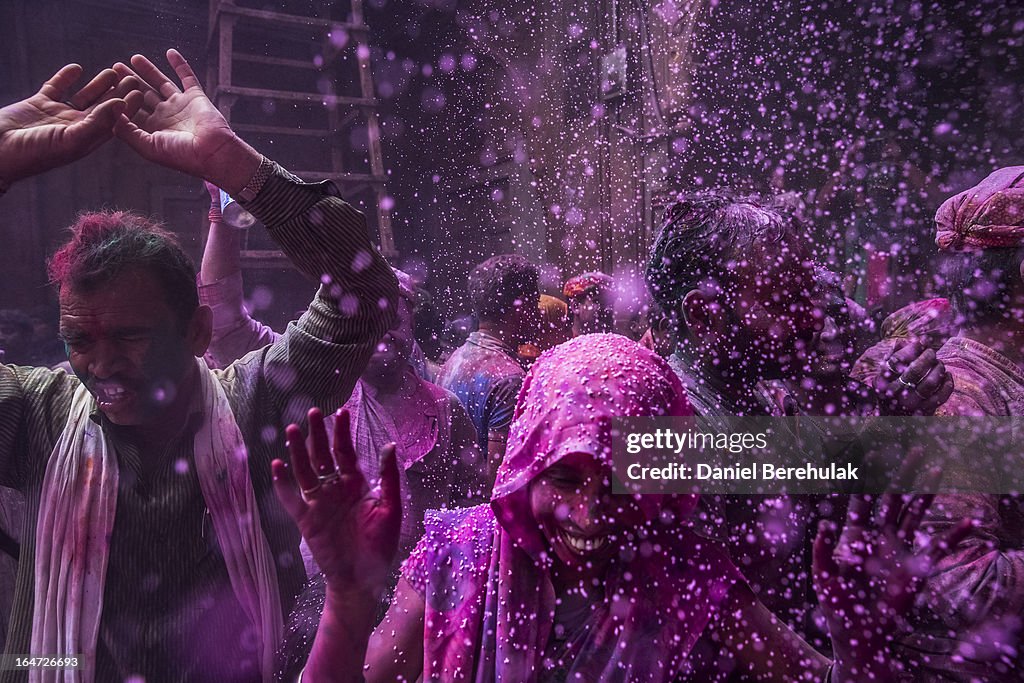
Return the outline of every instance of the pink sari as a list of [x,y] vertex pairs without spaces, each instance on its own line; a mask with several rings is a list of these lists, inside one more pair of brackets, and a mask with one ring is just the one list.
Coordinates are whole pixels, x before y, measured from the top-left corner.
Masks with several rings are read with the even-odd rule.
[[[542,355],[528,375],[519,397],[506,455],[498,473],[491,505],[434,514],[427,519],[427,533],[403,569],[406,580],[423,595],[426,603],[424,681],[495,681],[507,683],[536,683],[550,664],[543,660],[550,641],[557,599],[548,573],[551,561],[529,505],[529,484],[544,470],[571,453],[588,453],[610,465],[611,417],[693,414],[677,377],[662,358],[620,335],[601,334],[580,336]],[[642,551],[613,563],[604,581],[605,598],[595,605],[581,628],[567,639],[562,659],[565,680],[596,682],[670,682],[686,669],[686,658],[739,574],[721,547],[694,534],[680,522],[696,505],[696,497],[643,496],[639,501],[648,522],[637,534],[647,536]]]

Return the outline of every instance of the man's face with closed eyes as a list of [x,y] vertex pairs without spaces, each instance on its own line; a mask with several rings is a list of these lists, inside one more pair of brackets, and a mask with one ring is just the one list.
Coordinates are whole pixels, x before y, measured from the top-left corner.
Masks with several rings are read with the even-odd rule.
[[140,268],[130,268],[102,285],[83,291],[67,285],[60,291],[60,334],[66,346],[69,361],[75,373],[96,399],[100,410],[112,423],[125,426],[156,424],[180,395],[196,356],[205,352],[201,331],[202,315],[185,322],[167,305],[165,291],[156,276]]

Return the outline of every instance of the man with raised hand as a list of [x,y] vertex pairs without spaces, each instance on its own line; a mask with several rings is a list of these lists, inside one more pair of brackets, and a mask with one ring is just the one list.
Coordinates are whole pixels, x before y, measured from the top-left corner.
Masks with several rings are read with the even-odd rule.
[[[398,291],[393,274],[369,241],[363,216],[340,198],[332,183],[304,184],[241,140],[206,96],[188,63],[173,49],[166,54],[181,86],[141,55],[104,73],[66,104],[60,101],[77,69],[51,80],[37,97],[36,114],[23,102],[0,111],[0,178],[14,180],[79,158],[109,137],[112,131],[147,160],[200,177],[227,190],[264,224],[298,269],[323,284],[308,309],[275,344],[253,352],[222,371],[209,371],[200,360],[210,339],[211,313],[197,301],[194,267],[171,234],[144,218],[125,212],[84,213],[72,228],[71,239],[51,259],[50,274],[59,291],[61,332],[75,376],[40,368],[0,366],[0,483],[26,492],[28,512],[7,652],[45,657],[78,655],[76,681],[268,681],[283,621],[305,577],[298,549],[299,534],[271,493],[270,462],[283,446],[285,424],[302,419],[308,405],[333,406],[343,403],[377,342],[393,322]],[[63,671],[0,671],[0,681],[64,679]],[[130,84],[142,92],[119,97]]]
[[[728,416],[768,416],[771,410],[760,387],[773,379],[799,386],[807,377],[807,364],[822,330],[825,311],[815,303],[815,268],[800,237],[803,227],[794,212],[756,198],[714,191],[683,194],[668,208],[648,261],[646,279],[652,297],[676,321],[678,345],[669,361],[686,388],[689,401],[702,421],[718,430],[729,430]],[[704,532],[728,543],[731,554],[764,605],[810,638],[820,635],[811,610],[815,599],[811,584],[811,541],[817,522],[828,510],[841,510],[842,499],[822,506],[815,496],[732,495],[704,497],[697,519]],[[950,394],[953,385],[933,353],[909,343],[886,357],[890,364],[873,385],[882,414],[931,414]],[[820,457],[826,443],[816,443],[814,457]]]
[[84,72],[79,64],[70,64],[63,67],[44,83],[40,90],[30,97],[0,109],[0,195],[7,191],[11,183],[71,162],[88,154],[112,137],[114,125],[122,114],[132,115],[142,102],[142,94],[135,89],[139,83],[132,74],[121,74],[110,68],[101,71],[78,91],[72,93],[71,89]]

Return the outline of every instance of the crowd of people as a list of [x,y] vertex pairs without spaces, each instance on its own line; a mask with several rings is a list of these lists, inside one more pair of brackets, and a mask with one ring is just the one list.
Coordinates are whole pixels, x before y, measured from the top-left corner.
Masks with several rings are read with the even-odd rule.
[[[114,137],[151,162],[203,179],[211,193],[209,237],[198,273],[170,230],[124,210],[82,213],[48,266],[59,300],[60,357],[54,359],[46,325],[12,311],[0,314],[0,483],[6,490],[0,605],[7,608],[6,654],[76,659],[64,669],[30,666],[0,671],[0,681],[662,681],[1022,681],[1021,633],[1024,610],[1024,504],[1019,496],[985,493],[970,462],[927,468],[916,451],[903,456],[885,495],[685,495],[612,493],[612,417],[693,416],[708,423],[729,416],[1018,416],[1024,407],[1024,167],[1003,168],[942,204],[935,217],[948,296],[911,304],[877,324],[840,287],[841,276],[811,258],[804,219],[788,202],[716,191],[680,192],[667,211],[646,263],[647,330],[618,334],[614,277],[593,271],[567,278],[560,296],[541,292],[539,266],[518,255],[496,255],[471,271],[466,291],[473,320],[447,351],[438,326],[419,326],[425,296],[411,276],[389,265],[371,244],[363,217],[328,183],[306,184],[238,138],[207,97],[187,62],[173,49],[166,55],[177,81],[140,54],[104,70],[75,92],[81,67],[65,66],[33,96],[0,109],[0,188],[86,155]],[[222,188],[260,221],[295,267],[320,286],[305,312],[279,332],[255,320],[244,307],[237,230],[223,223],[218,200]]]

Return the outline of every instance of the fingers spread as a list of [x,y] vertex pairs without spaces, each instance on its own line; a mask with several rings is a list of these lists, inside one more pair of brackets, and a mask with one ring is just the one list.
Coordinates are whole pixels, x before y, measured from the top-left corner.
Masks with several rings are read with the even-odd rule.
[[64,134],[67,144],[78,153],[83,154],[93,150],[111,137],[115,126],[126,106],[125,101],[116,99],[104,102],[93,108],[85,119],[68,127]]
[[974,526],[974,520],[970,518],[962,520],[952,529],[942,536],[935,538],[928,550],[928,554],[932,562],[932,567],[936,564],[944,557],[950,554],[970,533]]
[[[942,477],[942,470],[938,467],[930,467],[921,474],[925,458],[923,449],[918,446],[910,449],[899,470],[889,486],[894,493],[886,494],[882,523],[886,529],[898,532],[903,539],[912,539],[918,528],[925,512],[931,504]],[[919,491],[924,494],[915,496],[905,503],[911,491]]]
[[351,428],[351,419],[347,410],[340,410],[336,415],[336,420],[334,438],[334,452],[339,471],[343,475],[350,475],[361,474],[358,466],[357,457],[352,441]]
[[139,117],[135,117],[143,122],[163,101],[162,97],[155,91],[151,88],[147,88],[143,91],[143,103],[139,110]]
[[123,113],[116,122],[114,128],[114,133],[123,141],[137,153],[145,159],[153,159],[153,154],[152,135],[143,130],[126,116]]
[[118,73],[122,80],[117,89],[120,89],[130,83],[134,91],[125,95],[126,102],[131,97],[126,115],[130,120],[134,117],[135,113],[146,107],[151,111],[162,101],[158,93],[147,83],[130,67],[119,62],[113,65],[113,69]]
[[319,481],[309,459],[301,429],[293,423],[286,428],[286,441],[289,452],[293,474],[301,490],[310,490],[319,485]]
[[904,506],[904,497],[898,493],[887,493],[882,496],[880,505],[879,514],[880,519],[879,526],[886,529],[895,529]]
[[920,473],[925,457],[924,450],[919,446],[915,446],[908,451],[896,475],[890,482],[889,490],[899,492],[907,492],[911,490]]
[[336,468],[332,457],[322,413],[319,409],[314,408],[309,410],[307,414],[309,430],[309,448],[314,471],[320,476],[325,476],[335,472]]
[[870,523],[874,502],[871,496],[863,495],[853,495],[851,497],[846,516],[846,528],[859,527],[867,527]]
[[60,69],[56,74],[46,81],[40,89],[40,93],[50,99],[56,101],[63,101],[71,87],[80,77],[83,71],[81,66],[77,64],[68,64]]
[[68,100],[71,105],[82,111],[102,99],[116,87],[121,79],[119,75],[113,68],[107,68],[98,74]]
[[923,518],[925,513],[931,505],[935,496],[932,492],[918,496],[915,496],[909,505],[907,505],[900,521],[898,531],[900,538],[907,540],[913,540]]
[[202,89],[200,82],[191,67],[181,54],[176,49],[170,49],[166,54],[168,61],[178,76],[185,90],[195,88]]
[[131,65],[139,76],[152,88],[156,91],[163,97],[169,97],[176,93],[180,92],[175,84],[148,59],[145,56],[136,54],[131,59]]
[[380,498],[386,512],[386,516],[383,523],[385,527],[384,539],[391,539],[391,546],[386,550],[389,560],[393,557],[398,547],[398,541],[402,520],[402,508],[399,473],[395,448],[395,444],[391,443],[383,448],[380,457],[381,461],[380,478]]
[[295,481],[287,465],[281,459],[275,459],[271,464],[273,483],[275,493],[285,509],[293,519],[297,522],[305,510],[306,505],[299,492]]
[[101,100],[105,99],[118,98],[124,99],[130,94],[134,92],[139,92],[145,85],[137,75],[133,74],[126,76],[118,76],[119,79],[115,86],[102,96]]
[[123,78],[131,76],[137,76],[134,70],[130,67],[122,62],[117,62],[111,67]]
[[126,118],[130,120],[139,110],[143,104],[144,98],[143,94],[139,90],[134,90],[126,94],[124,98],[126,105],[123,113]]

